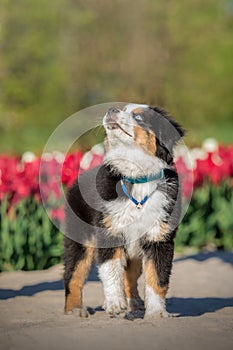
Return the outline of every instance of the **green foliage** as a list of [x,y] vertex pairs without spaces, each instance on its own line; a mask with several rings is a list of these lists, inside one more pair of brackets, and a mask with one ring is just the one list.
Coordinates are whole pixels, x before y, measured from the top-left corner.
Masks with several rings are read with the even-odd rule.
[[[34,270],[47,268],[61,261],[63,250],[63,236],[51,222],[48,217],[41,204],[33,200],[26,199],[20,202],[7,213],[7,200],[2,201],[0,208],[0,271],[19,270]],[[183,220],[180,225],[176,239],[176,249],[187,247],[199,249],[205,248],[224,249],[229,250],[233,248],[233,199],[232,188],[228,182],[223,182],[220,187],[207,183],[201,188],[194,191],[193,197],[188,210]]]
[[232,19],[233,13],[229,0],[184,0],[176,1],[130,0],[110,2],[106,0],[95,1],[89,0],[19,0],[3,0],[0,5],[0,20],[1,24],[0,39],[0,76],[1,80],[0,101],[0,145],[3,150],[41,150],[52,131],[63,119],[84,107],[108,101],[129,101],[149,103],[163,106],[178,118],[189,131],[188,142],[197,145],[203,138],[211,136],[225,142],[232,142],[232,81],[233,67],[232,63],[233,45]]
[[183,220],[180,225],[176,239],[176,247],[185,246],[194,247],[201,249],[205,247],[209,248],[228,249],[233,249],[233,200],[232,187],[230,183],[226,181],[221,183],[221,186],[216,186],[210,183],[206,183],[203,187],[195,190],[188,210]]
[[8,202],[5,198],[2,202],[0,206],[0,271],[19,270],[34,270],[45,269],[60,262],[61,260],[63,249],[63,236],[51,222],[41,204],[34,200],[26,199],[19,202],[18,204],[11,208],[9,213],[7,213]]

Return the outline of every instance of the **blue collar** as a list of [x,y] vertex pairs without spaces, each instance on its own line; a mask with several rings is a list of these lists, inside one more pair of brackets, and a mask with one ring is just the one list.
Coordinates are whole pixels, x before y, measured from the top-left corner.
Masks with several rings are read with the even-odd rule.
[[144,197],[140,202],[133,197],[130,193],[128,193],[127,189],[124,183],[124,180],[131,183],[132,184],[140,184],[155,180],[159,180],[164,178],[164,170],[162,169],[160,173],[147,177],[134,178],[122,177],[121,180],[121,185],[122,189],[125,194],[135,205],[137,209],[141,209],[142,207],[147,201],[155,191],[156,189],[149,194]]
[[156,180],[159,180],[164,178],[164,170],[162,169],[159,173],[149,176],[142,177],[136,178],[125,177],[123,176],[122,178],[123,180],[128,182],[132,184],[140,184]]

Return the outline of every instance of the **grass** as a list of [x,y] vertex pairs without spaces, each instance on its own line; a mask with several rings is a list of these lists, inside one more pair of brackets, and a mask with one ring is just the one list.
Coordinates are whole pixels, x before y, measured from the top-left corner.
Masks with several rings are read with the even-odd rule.
[[222,124],[220,122],[218,123],[213,123],[207,126],[208,125],[203,125],[203,126],[199,128],[188,130],[187,137],[186,135],[185,142],[186,142],[188,146],[200,146],[203,140],[210,137],[215,139],[224,144],[232,144],[233,142],[233,132],[232,134],[233,123],[227,122],[226,122]]

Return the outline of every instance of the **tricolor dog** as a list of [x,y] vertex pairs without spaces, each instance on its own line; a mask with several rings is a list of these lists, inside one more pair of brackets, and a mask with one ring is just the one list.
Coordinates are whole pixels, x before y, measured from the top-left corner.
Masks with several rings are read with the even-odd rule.
[[[99,270],[99,276],[103,284],[105,299],[104,308],[109,315],[114,316],[122,312],[133,312],[144,309],[145,317],[165,317],[169,316],[166,310],[166,294],[168,289],[174,250],[174,239],[179,221],[181,207],[179,179],[174,167],[173,156],[174,147],[184,134],[183,128],[160,107],[152,107],[142,104],[128,104],[123,108],[111,107],[103,118],[103,125],[105,129],[105,157],[102,165],[80,175],[67,194],[65,249],[64,257],[65,313],[75,313],[81,316],[87,315],[82,299],[82,289],[92,263],[96,260]],[[137,280],[143,272],[145,285],[143,302],[140,298],[137,287]]]

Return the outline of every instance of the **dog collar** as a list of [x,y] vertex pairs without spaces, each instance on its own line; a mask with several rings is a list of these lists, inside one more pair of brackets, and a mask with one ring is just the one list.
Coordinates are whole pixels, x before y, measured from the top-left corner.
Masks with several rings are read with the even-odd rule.
[[159,180],[164,178],[164,170],[162,169],[159,173],[149,176],[134,178],[126,177],[122,177],[122,180],[124,180],[131,183],[132,184],[140,184],[156,180]]
[[136,200],[133,196],[129,194],[125,185],[122,179],[121,180],[121,185],[122,189],[125,194],[135,205],[137,209],[141,209],[143,205],[147,201],[149,197],[148,195],[144,197],[145,198],[141,201],[140,202]]
[[147,201],[155,191],[156,189],[151,192],[150,194],[145,196],[140,202],[134,198],[131,194],[129,194],[126,187],[124,183],[124,180],[129,182],[133,184],[137,184],[144,183],[155,180],[161,179],[164,177],[164,173],[163,168],[160,173],[149,177],[143,177],[134,179],[125,177],[121,178],[121,185],[122,189],[125,194],[135,205],[137,209],[141,209],[142,207]]

